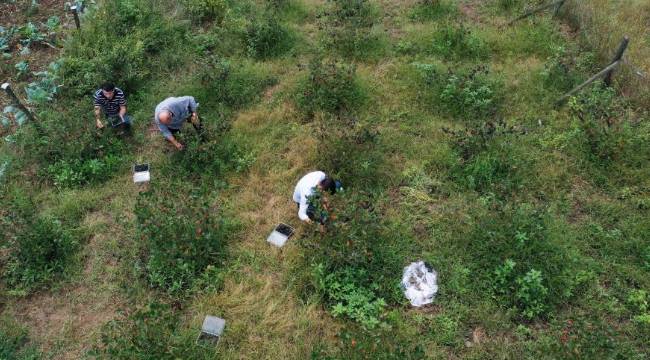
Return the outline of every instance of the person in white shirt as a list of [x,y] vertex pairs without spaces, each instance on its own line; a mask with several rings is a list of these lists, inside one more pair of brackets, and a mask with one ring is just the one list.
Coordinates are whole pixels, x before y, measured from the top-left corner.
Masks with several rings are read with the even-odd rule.
[[[337,182],[330,178],[323,171],[315,171],[307,174],[300,179],[295,188],[293,196],[293,201],[297,203],[298,207],[298,217],[303,221],[310,223],[313,221],[315,216],[313,207],[309,205],[309,199],[315,192],[317,188],[321,191],[328,191],[333,195],[337,189]],[[319,222],[323,223],[324,219],[318,219]],[[323,205],[327,210],[327,204],[325,203]]]

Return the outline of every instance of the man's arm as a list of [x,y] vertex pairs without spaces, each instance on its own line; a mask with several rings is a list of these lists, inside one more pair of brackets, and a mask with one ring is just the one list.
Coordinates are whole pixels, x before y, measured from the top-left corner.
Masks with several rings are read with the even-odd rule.
[[171,143],[179,150],[183,150],[183,145],[175,139],[175,138],[167,126],[163,124],[159,123],[158,124],[159,129],[165,138]]
[[104,125],[101,120],[101,107],[99,106],[95,106],[94,108],[94,112],[96,123],[96,127],[100,129],[104,127]]
[[119,115],[122,120],[124,120],[124,116],[126,115],[127,110],[126,105],[121,105],[120,108]]

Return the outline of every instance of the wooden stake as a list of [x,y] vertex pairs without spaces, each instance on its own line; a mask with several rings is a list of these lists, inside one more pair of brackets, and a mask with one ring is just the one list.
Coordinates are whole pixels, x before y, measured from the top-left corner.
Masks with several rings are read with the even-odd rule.
[[32,114],[20,101],[11,88],[9,83],[3,83],[0,87],[1,89],[5,91],[10,98],[11,98],[13,103],[24,113],[25,113],[29,120],[36,126],[40,133],[40,128],[37,123],[34,116]]
[[70,11],[72,12],[77,30],[80,30],[80,22],[78,13],[78,9],[76,5],[70,7]]
[[568,98],[596,80],[601,77],[606,75],[609,72],[613,71],[622,61],[618,60],[605,68],[593,76],[583,83],[567,93],[559,99],[557,101],[557,105],[560,105]]
[[510,21],[507,25],[512,25],[513,23],[517,21],[528,17],[532,15],[555,6],[556,8],[555,12],[557,13],[566,0],[560,0],[549,4],[543,5],[529,11]]
[[[621,59],[629,44],[629,40],[630,40],[628,36],[624,36],[618,48],[612,61],[612,63],[614,63],[621,60]],[[604,81],[605,85],[610,86],[611,86],[613,70],[612,68],[605,76]]]

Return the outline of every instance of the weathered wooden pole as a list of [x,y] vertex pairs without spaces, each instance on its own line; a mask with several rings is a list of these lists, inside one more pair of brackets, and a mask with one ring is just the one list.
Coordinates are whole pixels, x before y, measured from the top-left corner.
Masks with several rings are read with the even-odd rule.
[[606,75],[609,72],[613,71],[621,62],[621,60],[619,60],[609,65],[605,68],[593,76],[583,83],[573,89],[560,98],[557,102],[558,105],[562,104],[565,100],[599,78]]
[[75,5],[74,5],[70,7],[70,11],[72,12],[77,30],[80,30],[80,21],[78,13],[78,7]]
[[[618,48],[612,61],[612,63],[614,63],[621,60],[623,55],[625,52],[629,44],[629,40],[630,40],[628,36],[624,36]],[[604,82],[606,86],[611,86],[613,72],[613,68],[605,75]]]
[[26,115],[30,122],[34,125],[40,135],[44,134],[41,128],[32,113],[24,106],[16,95],[11,88],[10,83],[3,83],[0,88],[5,91],[10,98],[11,98],[13,103]]
[[525,13],[510,21],[507,25],[511,25],[515,22],[522,19],[526,18],[532,15],[537,13],[555,6],[556,8],[555,12],[558,12],[560,7],[563,5],[566,0],[558,0],[560,1],[553,2],[549,4],[543,5],[528,11]]

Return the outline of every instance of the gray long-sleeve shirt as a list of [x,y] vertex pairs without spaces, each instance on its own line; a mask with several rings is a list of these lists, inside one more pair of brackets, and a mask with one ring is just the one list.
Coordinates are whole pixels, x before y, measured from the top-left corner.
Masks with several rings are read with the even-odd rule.
[[[197,111],[198,105],[193,96],[183,96],[181,97],[171,97],[167,98],[157,105],[155,109],[155,122],[159,128],[164,137],[169,139],[172,135],[169,129],[181,129],[184,122],[192,113]],[[159,118],[160,113],[165,110],[172,113],[172,122],[168,125],[160,123]]]

